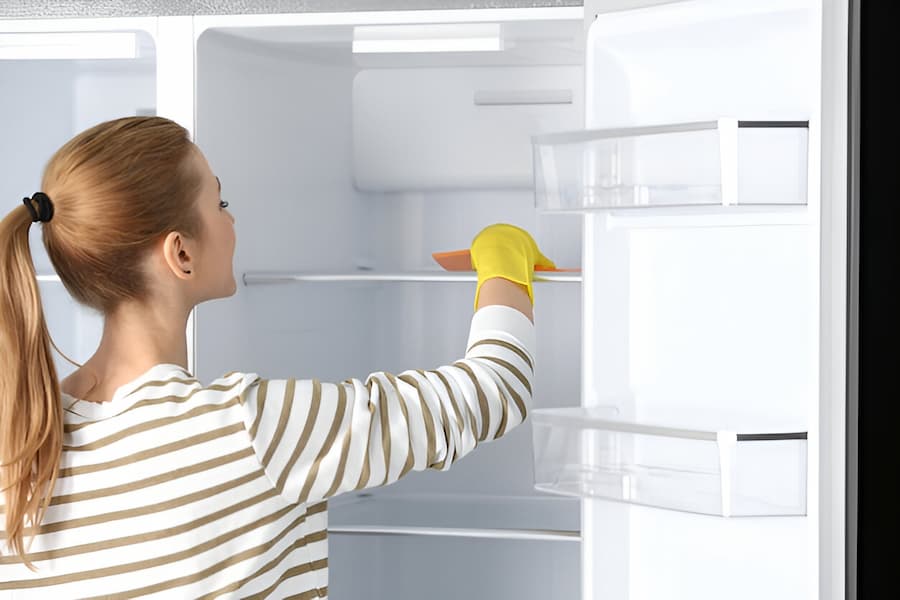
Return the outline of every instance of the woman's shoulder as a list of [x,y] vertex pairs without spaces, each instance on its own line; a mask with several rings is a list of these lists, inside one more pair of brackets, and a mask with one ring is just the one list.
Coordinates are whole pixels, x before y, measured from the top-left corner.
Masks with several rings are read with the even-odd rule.
[[202,384],[202,389],[206,392],[220,397],[221,401],[243,405],[247,397],[253,395],[253,391],[264,381],[256,372],[234,371],[230,371],[211,381],[207,384]]
[[231,391],[240,389],[244,389],[258,383],[261,379],[259,375],[254,372],[234,371],[230,371],[213,380],[208,384],[204,386],[204,389],[219,391]]
[[198,409],[198,405],[217,405],[225,403],[242,403],[243,397],[260,379],[255,372],[232,371],[218,377],[207,383],[184,368],[173,365],[158,365],[145,374],[117,390],[110,402],[91,402],[64,392],[62,396],[66,422],[70,429],[80,428],[105,421],[161,418]]

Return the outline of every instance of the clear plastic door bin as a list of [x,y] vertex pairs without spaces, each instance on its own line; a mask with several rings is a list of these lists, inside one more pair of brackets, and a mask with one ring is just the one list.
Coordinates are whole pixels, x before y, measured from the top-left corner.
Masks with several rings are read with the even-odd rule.
[[741,121],[734,119],[719,119],[713,121],[565,132],[540,135],[532,137],[536,207],[546,211],[573,212],[610,209],[683,208],[698,210],[729,206],[731,211],[794,209],[807,205],[808,121]]
[[588,408],[536,409],[532,414],[535,484],[537,489],[552,493],[589,498],[597,498],[699,513],[726,516],[806,515],[807,432],[745,432],[687,429],[609,419],[609,412]]

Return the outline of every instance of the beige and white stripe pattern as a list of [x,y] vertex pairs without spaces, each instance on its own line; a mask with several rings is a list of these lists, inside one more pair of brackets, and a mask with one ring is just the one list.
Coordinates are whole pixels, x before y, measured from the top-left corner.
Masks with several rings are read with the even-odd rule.
[[28,571],[0,542],[0,598],[327,598],[327,499],[342,492],[391,483],[413,470],[446,469],[481,442],[498,438],[523,421],[532,396],[534,325],[521,313],[505,306],[488,306],[473,315],[466,358],[431,371],[412,370],[396,375],[380,372],[337,384],[310,380],[262,380],[256,374],[232,373],[205,387],[177,365],[159,365],[117,391],[111,403],[93,404],[68,398],[61,472],[50,508],[29,550],[37,572]]

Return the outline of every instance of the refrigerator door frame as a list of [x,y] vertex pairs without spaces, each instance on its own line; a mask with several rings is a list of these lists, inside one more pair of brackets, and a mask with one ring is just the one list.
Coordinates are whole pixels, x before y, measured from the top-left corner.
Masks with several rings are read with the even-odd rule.
[[[188,16],[157,17],[157,27],[155,39],[157,47],[157,115],[171,119],[187,129],[192,140],[195,134],[195,119],[194,115],[195,99],[195,53],[193,45],[193,17]],[[189,314],[187,325],[188,370],[193,373],[196,365],[196,307]],[[190,56],[190,60],[185,60],[184,56]]]
[[849,73],[848,97],[847,192],[848,196],[847,241],[848,262],[847,266],[846,383],[846,422],[845,507],[844,572],[844,597],[848,600],[856,600],[858,585],[857,561],[858,553],[858,542],[859,446],[858,441],[859,419],[859,309],[860,227],[859,218],[860,196],[859,166],[860,158],[860,39],[860,1],[849,0],[848,19],[849,44],[847,65]]
[[850,221],[852,214],[848,184],[852,176],[849,140],[853,129],[851,92],[853,40],[848,2],[844,0],[823,0],[821,7],[821,161],[820,318],[819,482],[818,597],[825,599],[850,598],[848,591],[852,576],[851,563],[853,534],[848,517],[852,508],[848,493],[853,477],[850,471],[852,448],[848,435],[852,424],[850,383],[854,377],[853,298],[854,259],[850,246]]

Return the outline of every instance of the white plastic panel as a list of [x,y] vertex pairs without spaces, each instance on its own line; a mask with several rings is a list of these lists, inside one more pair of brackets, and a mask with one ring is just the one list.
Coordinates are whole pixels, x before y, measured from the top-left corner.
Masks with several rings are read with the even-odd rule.
[[580,127],[583,122],[583,70],[579,65],[418,69],[373,69],[361,71],[355,78],[353,88],[353,161],[355,182],[360,189],[378,191],[484,188],[529,188],[533,185],[530,136],[538,133]]

